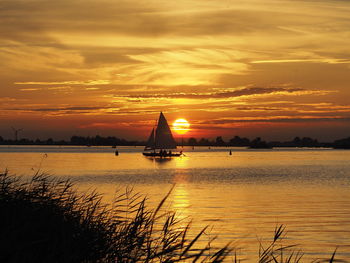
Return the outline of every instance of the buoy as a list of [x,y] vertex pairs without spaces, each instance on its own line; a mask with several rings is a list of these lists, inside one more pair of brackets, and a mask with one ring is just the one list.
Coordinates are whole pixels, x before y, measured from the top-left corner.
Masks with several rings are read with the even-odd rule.
[[116,150],[115,153],[116,156],[120,155],[119,154],[118,150]]
[[229,155],[232,155],[232,150],[230,150]]

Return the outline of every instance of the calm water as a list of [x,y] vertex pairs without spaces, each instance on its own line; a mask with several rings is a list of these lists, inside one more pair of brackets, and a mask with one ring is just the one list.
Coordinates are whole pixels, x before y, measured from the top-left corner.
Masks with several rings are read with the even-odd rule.
[[104,193],[107,201],[112,199],[117,188],[128,186],[133,186],[135,190],[148,195],[150,199],[150,206],[154,206],[175,183],[175,187],[167,206],[178,211],[180,217],[193,217],[193,230],[198,231],[206,225],[212,226],[207,233],[208,238],[218,235],[217,245],[225,244],[233,240],[241,259],[255,260],[258,252],[258,240],[272,238],[274,228],[278,224],[286,224],[288,233],[285,244],[299,244],[306,254],[304,258],[323,258],[330,255],[338,245],[338,258],[350,259],[350,151],[323,149],[294,149],[250,150],[239,148],[232,148],[233,156],[228,155],[229,148],[185,148],[185,157],[166,160],[161,162],[142,157],[142,148],[134,147],[118,147],[120,155],[114,156],[114,149],[107,147],[74,147],[0,146],[0,168],[19,175],[33,174],[38,168],[53,175],[73,179],[82,190],[97,188],[99,192]]

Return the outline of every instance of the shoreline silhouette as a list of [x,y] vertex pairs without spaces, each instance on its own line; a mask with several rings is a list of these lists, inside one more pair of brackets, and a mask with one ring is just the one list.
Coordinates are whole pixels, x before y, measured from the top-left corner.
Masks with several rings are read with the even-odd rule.
[[[285,141],[266,141],[259,137],[251,139],[245,137],[235,136],[227,141],[226,141],[220,136],[218,136],[214,139],[203,138],[199,139],[192,137],[177,142],[177,146],[192,146],[233,147],[238,147],[261,148],[270,149],[276,147],[297,147],[301,148],[305,147],[314,148],[325,148],[346,149],[350,149],[350,137],[338,139],[331,142],[321,142],[316,139],[308,137],[295,137],[294,139]],[[50,138],[46,140],[22,138],[17,140],[9,139],[5,139],[0,136],[0,145],[59,145],[66,146],[64,145],[77,146],[110,146],[115,148],[117,146],[145,146],[147,142],[146,141],[128,140],[112,136],[104,137],[98,135],[94,136],[86,136],[88,137],[74,135],[68,140],[57,140]]]

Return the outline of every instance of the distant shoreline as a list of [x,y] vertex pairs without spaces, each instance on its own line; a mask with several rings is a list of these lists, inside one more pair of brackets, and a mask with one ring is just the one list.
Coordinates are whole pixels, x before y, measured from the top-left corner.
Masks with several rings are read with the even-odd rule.
[[[224,141],[220,135],[215,140],[211,140],[203,138],[199,140],[195,138],[190,138],[178,144],[178,146],[187,146],[194,147],[198,146],[217,147],[247,147],[253,149],[269,149],[278,147],[279,148],[323,148],[346,149],[350,149],[350,137],[333,141],[334,142],[319,142],[318,140],[307,137],[300,138],[296,137],[290,141],[271,141],[267,142],[258,137],[252,140],[236,136],[228,141]],[[9,140],[3,139],[0,135],[0,145],[31,145],[40,146],[44,145],[71,146],[109,146],[113,147],[122,146],[145,146],[147,142],[141,141],[130,141],[113,137],[102,137],[97,135],[93,137],[74,136],[73,135],[69,141],[61,140],[57,141],[50,138],[46,140],[38,140],[40,139],[33,140],[24,138],[17,140]]]

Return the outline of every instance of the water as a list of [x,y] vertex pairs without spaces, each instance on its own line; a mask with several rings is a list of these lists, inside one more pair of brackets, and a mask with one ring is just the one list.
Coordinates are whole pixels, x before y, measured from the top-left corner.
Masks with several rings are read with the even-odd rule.
[[[155,206],[175,183],[175,187],[167,205],[168,208],[177,210],[181,218],[189,217],[193,219],[193,232],[198,231],[207,224],[211,226],[205,238],[220,236],[215,244],[222,245],[233,240],[241,258],[250,261],[256,260],[260,240],[271,239],[276,225],[281,224],[286,225],[287,234],[285,244],[299,244],[305,254],[305,259],[312,259],[329,257],[337,246],[337,258],[350,259],[350,151],[325,149],[293,149],[249,150],[241,148],[218,148],[198,147],[194,149],[185,148],[185,157],[157,161],[143,157],[141,147],[118,147],[119,156],[114,155],[115,149],[107,147],[7,146],[0,146],[0,169],[7,169],[12,173],[23,175],[32,174],[39,169],[56,176],[72,179],[82,190],[95,189],[104,194],[106,201],[111,201],[117,188],[133,186],[135,190],[148,195],[150,206]],[[229,155],[229,149],[233,149],[233,155]]]

